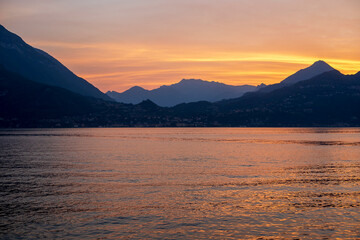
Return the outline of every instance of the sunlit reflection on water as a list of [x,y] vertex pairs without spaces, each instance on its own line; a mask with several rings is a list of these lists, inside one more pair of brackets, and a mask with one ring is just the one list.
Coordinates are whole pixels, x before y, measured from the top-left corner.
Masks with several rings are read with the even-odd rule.
[[51,238],[112,239],[116,238],[205,239],[250,239],[303,238],[322,239],[346,238],[355,239],[360,237],[360,129],[327,129],[323,128],[273,129],[202,129],[76,129],[0,130],[0,158],[1,164],[0,189],[0,238]]

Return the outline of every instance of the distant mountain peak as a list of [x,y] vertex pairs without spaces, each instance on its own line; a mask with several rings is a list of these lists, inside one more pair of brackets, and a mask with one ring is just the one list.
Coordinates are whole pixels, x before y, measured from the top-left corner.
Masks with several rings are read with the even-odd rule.
[[263,88],[267,86],[266,84],[262,83],[256,86],[258,88]]
[[204,80],[200,79],[194,79],[190,78],[192,79],[183,79],[178,83],[187,82],[206,82]]
[[317,61],[312,64],[312,65],[319,64],[328,64],[323,60],[317,60]]
[[[133,94],[142,94],[150,91],[148,90],[147,90],[139,86],[134,86],[124,91],[123,93],[132,95]],[[106,92],[107,95],[112,96],[114,95],[112,94],[119,94],[115,91],[110,91]]]
[[183,79],[179,82],[171,85],[182,85],[197,84],[205,84],[210,82],[206,81],[205,81],[201,79]]
[[315,68],[328,69],[330,71],[335,69],[329,65],[329,64],[322,60],[319,60],[315,62],[309,67],[307,68]]
[[291,85],[297,83],[297,82],[309,79],[325,72],[336,70],[324,61],[322,60],[318,60],[308,67],[300,70],[285,79],[280,83],[283,85]]
[[127,90],[131,91],[129,90],[136,91],[147,91],[147,90],[139,86],[134,86],[129,89]]
[[226,84],[214,81],[208,81],[200,79],[183,79],[179,82],[171,85],[169,86],[187,86],[191,87],[208,85],[218,86],[220,85],[225,86]]

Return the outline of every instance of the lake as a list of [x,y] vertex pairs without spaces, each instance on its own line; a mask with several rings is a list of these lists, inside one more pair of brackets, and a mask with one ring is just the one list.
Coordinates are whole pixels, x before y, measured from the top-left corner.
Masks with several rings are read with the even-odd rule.
[[360,128],[131,128],[101,128],[97,129],[0,129],[0,160],[1,164],[0,187],[0,239],[37,239],[41,238],[80,239],[253,239],[295,238],[308,239],[360,238]]

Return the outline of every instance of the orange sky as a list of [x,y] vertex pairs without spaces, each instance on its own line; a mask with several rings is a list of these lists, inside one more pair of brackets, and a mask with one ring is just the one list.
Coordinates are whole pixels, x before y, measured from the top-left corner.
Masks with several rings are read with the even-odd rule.
[[0,0],[0,21],[5,27],[23,37],[26,42],[51,54],[78,75],[83,77],[103,91],[111,90],[122,91],[135,85],[150,89],[166,84],[171,84],[179,81],[183,78],[197,78],[237,85],[247,84],[274,83],[320,59],[324,60],[343,73],[352,74],[360,70],[360,0],[236,0],[121,0],[60,0]]

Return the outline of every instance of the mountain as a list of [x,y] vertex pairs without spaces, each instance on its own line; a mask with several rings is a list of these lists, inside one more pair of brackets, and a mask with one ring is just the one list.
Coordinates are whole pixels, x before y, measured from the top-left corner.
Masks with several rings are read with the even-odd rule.
[[325,72],[331,71],[335,69],[325,62],[321,60],[315,62],[310,66],[304,69],[302,69],[298,71],[294,74],[288,77],[281,82],[285,85],[291,85],[297,83],[297,82],[309,79]]
[[231,127],[245,126],[250,127],[297,127],[360,126],[360,74],[350,75],[344,75],[335,70],[324,73],[307,80],[269,92],[250,92],[238,98],[213,103],[205,101],[179,104],[174,107],[160,107],[150,100],[143,101],[137,105],[118,103],[80,95],[65,89],[31,81],[11,72],[0,66],[0,127],[97,127],[101,126],[112,127]]
[[[159,123],[159,118],[165,116],[162,109],[150,101],[145,101],[137,105],[123,104],[112,101],[108,101],[97,98],[89,97],[78,94],[60,87],[51,86],[29,80],[15,73],[10,72],[0,65],[0,127],[73,127],[84,126],[88,127],[109,126],[155,126]],[[162,124],[168,120],[161,120]]]
[[306,80],[268,92],[260,92],[262,91],[248,93],[241,97],[236,99],[227,100],[215,103],[195,103],[181,104],[173,108],[173,111],[177,113],[179,118],[182,117],[189,119],[189,116],[199,122],[206,122],[208,126],[267,126],[278,127],[317,126],[360,126],[360,74],[350,75],[344,75],[336,70],[332,70],[318,75],[310,79]]
[[0,64],[0,118],[11,117],[22,117],[29,119],[40,117],[57,117],[65,115],[82,114],[87,114],[97,110],[92,105],[99,99],[79,95],[63,88],[47,85],[29,80],[17,74],[8,71]]
[[[321,60],[311,66],[299,71],[278,84],[265,87],[261,86],[234,86],[194,79],[183,80],[178,83],[149,91],[139,87],[134,87],[120,94],[120,101],[136,101],[136,105],[109,101],[110,97],[102,93],[83,79],[76,76],[55,59],[44,52],[28,45],[18,36],[9,32],[1,26],[0,31],[0,127],[97,127],[101,126],[112,127],[174,127],[178,126],[205,127],[219,126],[224,127],[246,126],[251,127],[277,127],[360,126],[360,72],[353,75],[344,75]],[[110,92],[115,98],[120,93]],[[158,104],[169,107],[159,107]]]
[[320,74],[330,71],[335,70],[335,69],[325,62],[321,60],[315,62],[310,66],[304,69],[302,69],[291,75],[279,83],[267,86],[268,87],[262,88],[258,91],[266,92],[269,92],[274,90],[277,89],[297,83],[305,80],[310,79]]
[[147,99],[148,99],[148,95],[149,91],[142,88],[138,86],[135,86],[121,93],[119,93],[115,91],[109,91],[105,94],[107,95],[118,102],[129,103],[139,103]]
[[108,91],[106,94],[110,97],[118,102],[136,104],[148,99],[160,106],[167,107],[171,107],[183,103],[202,101],[214,102],[226,99],[238,98],[248,92],[253,92],[257,91],[264,92],[270,92],[277,89],[295,84],[301,81],[307,80],[320,74],[334,70],[332,67],[325,62],[320,60],[308,67],[300,70],[285,79],[279,83],[267,86],[263,84],[256,86],[249,85],[237,86],[227,85],[222,83],[205,81],[198,79],[183,79],[178,83],[167,86],[165,85],[150,91],[137,86],[131,88],[121,93],[114,91]]
[[257,87],[249,85],[237,86],[227,85],[222,83],[205,81],[198,79],[183,79],[178,83],[167,86],[165,85],[150,91],[137,86],[131,88],[121,93],[110,91],[105,94],[119,102],[136,104],[147,99],[151,100],[159,106],[168,107],[174,106],[181,103],[204,101],[215,102],[224,99],[236,98],[241,96],[247,92],[255,91],[264,86],[262,85]]
[[71,91],[85,96],[89,96],[99,98],[106,100],[113,100],[84,79],[77,76],[53,57],[41,50],[33,47],[24,42],[19,36],[9,31],[0,24],[0,64],[10,71],[18,74],[30,80],[50,85],[64,88]]

